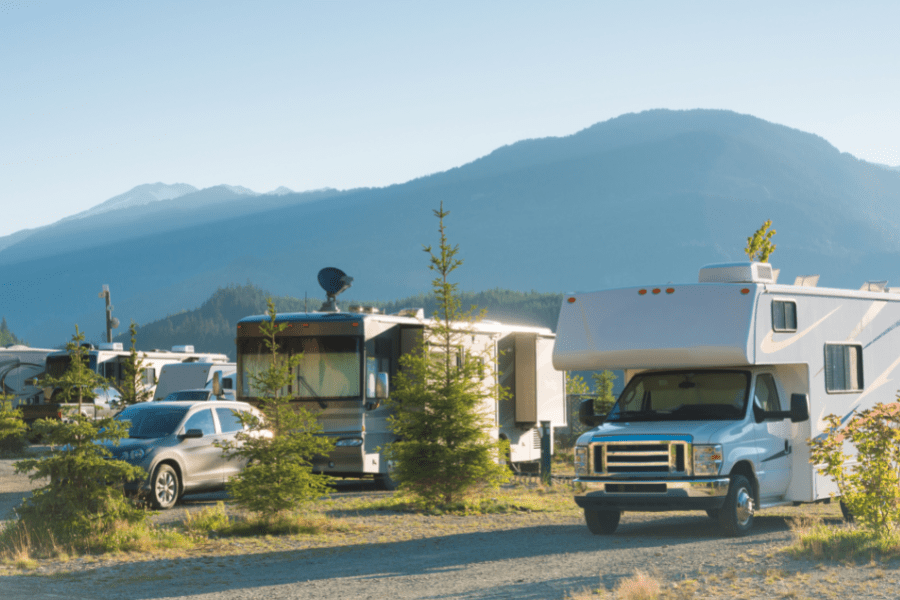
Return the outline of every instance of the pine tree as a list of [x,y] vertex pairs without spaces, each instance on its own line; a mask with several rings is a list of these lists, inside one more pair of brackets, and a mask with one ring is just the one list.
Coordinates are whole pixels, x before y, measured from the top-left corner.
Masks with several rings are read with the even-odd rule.
[[[144,385],[143,378],[146,367],[145,363],[136,350],[136,342],[137,326],[133,320],[129,326],[131,344],[129,356],[122,365],[122,382],[118,387],[123,405],[129,405],[150,400],[152,396],[150,388]],[[156,385],[155,379],[150,385]]]
[[611,371],[605,370],[600,373],[592,373],[592,378],[596,387],[597,393],[594,403],[595,414],[602,415],[608,414],[615,403],[616,399],[613,393],[614,382],[617,376]]
[[314,414],[304,408],[291,403],[291,398],[281,394],[292,381],[291,371],[302,361],[302,355],[279,355],[276,336],[286,325],[276,323],[276,310],[271,297],[267,301],[269,320],[259,324],[270,358],[268,367],[259,372],[250,374],[251,385],[260,399],[259,408],[264,416],[263,420],[247,412],[237,412],[247,429],[236,434],[236,441],[220,445],[227,453],[246,459],[248,463],[241,473],[230,480],[227,486],[236,504],[259,515],[271,523],[279,513],[297,507],[326,493],[330,478],[312,473],[312,460],[316,455],[327,454],[333,447],[332,440],[317,435],[322,429]]
[[440,242],[437,254],[428,246],[423,248],[430,257],[430,269],[435,273],[432,289],[438,305],[419,351],[400,357],[401,370],[395,380],[395,389],[388,402],[394,410],[388,424],[398,439],[386,448],[386,457],[393,465],[392,476],[401,486],[429,505],[450,505],[479,487],[495,487],[509,478],[509,471],[496,460],[504,451],[499,440],[493,439],[489,432],[493,419],[491,410],[499,389],[486,389],[483,382],[484,370],[494,364],[493,357],[483,355],[476,349],[467,348],[463,334],[481,315],[472,316],[472,311],[462,311],[456,283],[449,282],[449,275],[463,263],[456,256],[459,248],[448,243],[444,223],[447,214],[442,205],[434,213],[439,220]]
[[83,344],[85,337],[76,324],[74,337],[66,344],[66,349],[69,355],[69,366],[62,376],[55,378],[45,375],[42,379],[42,386],[56,388],[52,400],[56,402],[77,403],[78,407],[78,414],[81,414],[82,405],[85,400],[93,397],[93,389],[98,388],[109,388],[109,383],[106,379],[90,369],[88,362],[89,347]]

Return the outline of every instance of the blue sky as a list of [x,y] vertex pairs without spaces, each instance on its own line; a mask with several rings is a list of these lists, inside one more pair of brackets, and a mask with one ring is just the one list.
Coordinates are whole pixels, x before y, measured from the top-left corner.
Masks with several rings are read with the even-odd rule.
[[283,185],[295,190],[390,185],[464,164],[501,146],[526,138],[567,135],[621,114],[656,108],[717,108],[733,110],[820,135],[842,151],[873,162],[900,165],[900,84],[896,27],[900,20],[900,2],[708,2],[346,1],[97,1],[0,0],[0,173],[0,236],[56,221],[144,183],[188,183],[201,188],[224,183],[266,192]]

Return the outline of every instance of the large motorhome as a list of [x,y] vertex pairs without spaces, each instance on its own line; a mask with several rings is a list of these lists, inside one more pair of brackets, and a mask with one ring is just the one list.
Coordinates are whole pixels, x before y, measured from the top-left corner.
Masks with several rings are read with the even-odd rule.
[[808,439],[824,435],[826,414],[838,414],[844,423],[858,411],[896,399],[896,385],[890,385],[900,364],[900,295],[879,284],[865,284],[861,290],[815,288],[816,278],[798,278],[794,285],[777,284],[771,265],[764,263],[732,263],[701,268],[698,283],[657,285],[566,295],[560,314],[553,360],[555,368],[580,370],[623,369],[627,384],[613,409],[605,418],[591,415],[590,405],[584,405],[583,420],[598,426],[579,437],[575,450],[577,480],[588,490],[576,499],[593,534],[613,533],[624,511],[704,510],[734,536],[750,531],[756,509],[787,504],[829,500],[836,488],[831,478],[820,475],[810,461]]
[[32,404],[39,402],[42,392],[38,380],[45,370],[46,356],[56,351],[52,349],[33,348],[22,345],[15,345],[0,348],[0,394],[13,395],[12,406]]
[[[374,308],[351,307],[351,312],[338,312],[331,293],[321,312],[277,314],[277,323],[287,326],[277,336],[280,354],[303,355],[299,366],[292,371],[293,383],[284,390],[293,400],[316,413],[326,435],[335,439],[335,451],[314,463],[314,470],[342,477],[372,476],[386,489],[393,485],[381,450],[395,438],[386,423],[390,412],[384,401],[391,391],[401,357],[428,343],[434,321],[424,318],[422,309],[382,315]],[[546,328],[518,326],[485,321],[461,326],[467,343],[464,352],[477,356],[487,355],[498,366],[499,382],[511,392],[502,400],[492,396],[486,409],[493,415],[492,434],[509,441],[511,467],[541,459],[540,423],[550,421],[552,428],[566,425],[564,374],[552,369],[553,332]],[[266,367],[270,360],[259,325],[270,318],[265,315],[244,318],[237,324],[237,400],[255,403],[259,400],[250,375]],[[488,367],[484,382],[487,390],[495,386]]]

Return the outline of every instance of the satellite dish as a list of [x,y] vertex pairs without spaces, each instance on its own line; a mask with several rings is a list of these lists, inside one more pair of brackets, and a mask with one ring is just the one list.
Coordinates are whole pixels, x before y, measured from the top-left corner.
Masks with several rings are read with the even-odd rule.
[[327,267],[320,270],[318,274],[318,281],[321,286],[329,297],[336,296],[351,286],[353,278],[346,275],[342,270],[332,267]]
[[320,270],[318,274],[318,281],[320,285],[326,292],[328,299],[320,310],[327,312],[339,312],[335,300],[336,296],[350,287],[354,278],[347,275],[339,269],[332,267],[327,267]]

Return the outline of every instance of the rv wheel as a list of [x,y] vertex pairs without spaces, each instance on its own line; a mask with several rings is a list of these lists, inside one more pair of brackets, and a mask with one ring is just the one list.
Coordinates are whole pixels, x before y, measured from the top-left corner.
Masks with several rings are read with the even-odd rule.
[[621,512],[617,510],[598,510],[584,509],[585,521],[590,532],[595,535],[609,535],[615,532],[620,520]]
[[741,475],[737,475],[732,478],[725,501],[719,512],[719,522],[729,536],[738,537],[746,535],[752,528],[755,509],[752,487],[746,477]]
[[840,502],[840,507],[843,518],[847,523],[853,523],[855,519],[853,515],[849,510],[849,509],[846,505],[842,499]]

